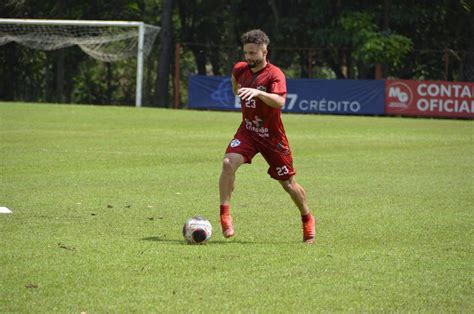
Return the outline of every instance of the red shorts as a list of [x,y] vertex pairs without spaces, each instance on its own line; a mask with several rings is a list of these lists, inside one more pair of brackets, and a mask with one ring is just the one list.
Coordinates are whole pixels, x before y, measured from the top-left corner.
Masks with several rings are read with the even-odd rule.
[[231,141],[226,150],[226,153],[236,153],[243,156],[245,162],[250,164],[254,156],[258,153],[262,155],[269,165],[268,173],[273,179],[280,180],[286,180],[296,174],[294,167],[293,169],[292,155],[286,139],[281,141],[275,145],[273,145],[256,140],[252,137],[249,131],[245,130],[239,130],[235,135],[233,140]]

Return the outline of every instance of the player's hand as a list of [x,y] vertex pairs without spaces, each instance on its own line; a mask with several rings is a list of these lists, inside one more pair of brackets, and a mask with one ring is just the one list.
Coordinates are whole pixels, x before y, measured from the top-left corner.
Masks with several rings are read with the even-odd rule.
[[252,88],[240,88],[238,91],[238,96],[243,100],[249,100],[258,96],[261,92],[260,90]]

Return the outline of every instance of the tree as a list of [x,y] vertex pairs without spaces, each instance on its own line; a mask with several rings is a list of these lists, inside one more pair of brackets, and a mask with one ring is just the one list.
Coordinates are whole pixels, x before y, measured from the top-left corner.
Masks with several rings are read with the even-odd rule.
[[[269,0],[265,1],[245,0],[176,0],[119,0],[115,1],[51,0],[0,1],[0,16],[15,18],[43,18],[117,20],[139,20],[162,27],[159,44],[146,61],[144,103],[168,107],[172,89],[169,81],[172,76],[174,40],[182,42],[182,86],[186,85],[188,74],[196,73],[204,75],[229,75],[232,66],[241,56],[240,35],[251,28],[260,28],[270,36],[269,57],[285,71],[289,77],[304,77],[365,79],[374,77],[374,69],[377,64],[382,64],[384,76],[412,79],[474,80],[474,43],[470,30],[474,29],[473,4],[468,0],[398,1],[387,0],[379,1],[357,0],[353,1],[329,0]],[[0,80],[0,100],[50,101],[104,104],[133,104],[135,91],[135,60],[109,64],[92,60],[76,47],[52,52],[37,51],[12,43],[0,47],[0,75],[9,79]]]
[[343,29],[346,32],[346,36],[350,37],[353,50],[352,56],[356,62],[365,66],[373,67],[377,64],[387,64],[392,70],[400,67],[404,58],[410,51],[413,45],[412,40],[402,35],[392,33],[389,31],[380,32],[378,27],[374,21],[375,19],[373,15],[366,13],[354,12],[341,17],[340,21]]
[[172,0],[164,0],[163,3],[161,18],[162,23],[160,33],[160,41],[158,65],[156,84],[156,88],[153,103],[159,107],[169,107],[169,78],[171,62],[172,42],[172,13],[174,1]]

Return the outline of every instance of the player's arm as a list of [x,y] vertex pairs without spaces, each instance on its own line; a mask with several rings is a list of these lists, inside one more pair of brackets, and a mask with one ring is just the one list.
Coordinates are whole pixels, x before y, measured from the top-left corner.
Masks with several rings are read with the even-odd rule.
[[238,93],[238,85],[236,80],[233,74],[231,77],[232,85],[232,89],[234,94],[237,95]]
[[282,96],[278,94],[273,93],[269,93],[262,91],[261,90],[259,94],[257,97],[263,101],[263,102],[271,107],[275,108],[280,109],[284,106],[285,102],[285,97]]
[[243,100],[247,100],[256,97],[263,101],[267,105],[274,108],[280,109],[284,106],[285,102],[285,97],[278,94],[265,92],[257,89],[251,88],[242,88],[237,91],[239,97]]

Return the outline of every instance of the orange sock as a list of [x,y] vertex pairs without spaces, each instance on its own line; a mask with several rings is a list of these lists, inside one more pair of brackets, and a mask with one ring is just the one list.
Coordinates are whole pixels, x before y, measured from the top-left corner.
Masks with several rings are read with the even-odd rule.
[[311,214],[311,213],[306,214],[308,215],[303,215],[301,216],[303,224],[304,223],[305,223],[309,221]]
[[230,213],[230,205],[226,204],[227,205],[220,205],[220,215],[229,215]]

